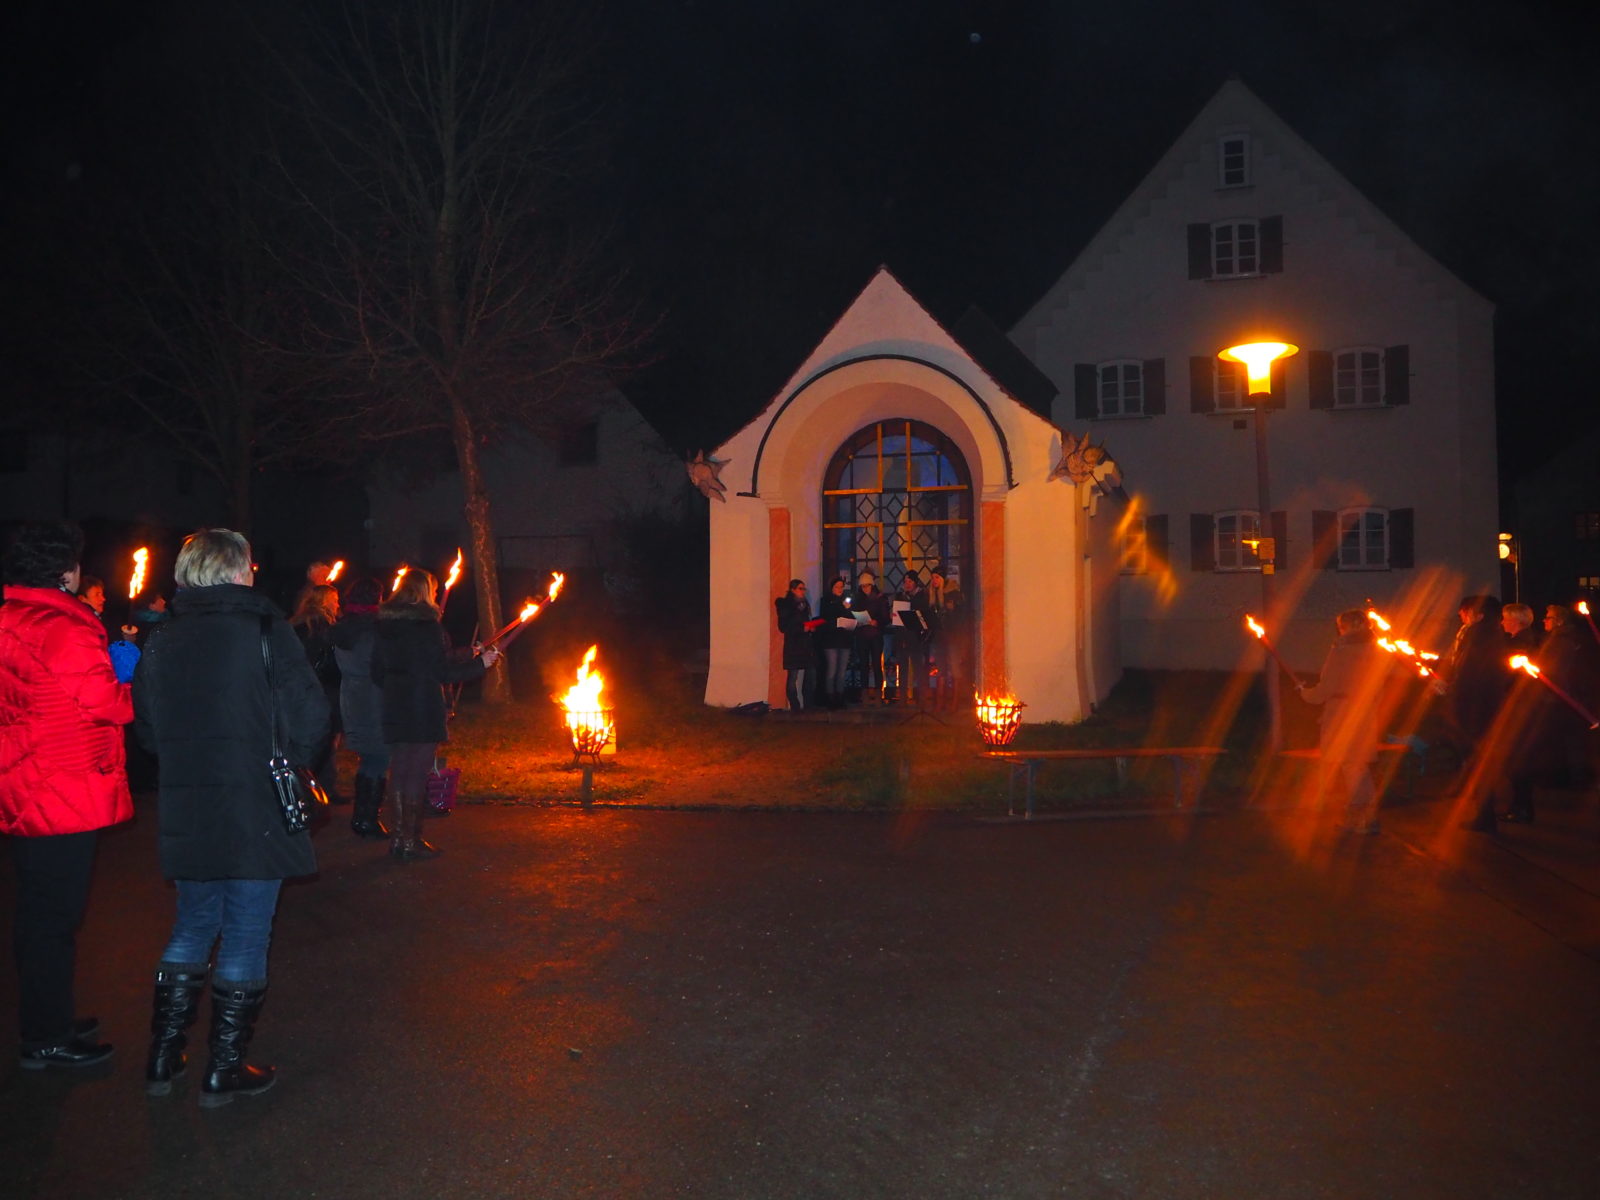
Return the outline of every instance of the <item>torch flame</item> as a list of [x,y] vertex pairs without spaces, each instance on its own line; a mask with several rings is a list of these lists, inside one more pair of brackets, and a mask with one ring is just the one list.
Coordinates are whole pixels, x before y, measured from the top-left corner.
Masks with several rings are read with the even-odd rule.
[[405,564],[401,564],[394,578],[391,590],[391,594],[397,593],[404,577],[409,570],[409,566]]
[[1391,623],[1384,618],[1381,614],[1374,609],[1369,609],[1366,615],[1370,622],[1383,632],[1389,632],[1392,628]]
[[1252,615],[1246,614],[1244,619],[1247,626],[1257,639],[1264,638],[1266,632],[1264,626],[1257,622]]
[[535,616],[540,610],[542,606],[540,603],[529,599],[524,602],[524,606],[520,611],[517,619],[520,622],[525,622]]
[[334,583],[340,576],[346,564],[344,560],[337,560],[331,565],[326,579],[329,584]]
[[549,602],[555,600],[565,584],[565,574],[558,572],[552,573],[552,579],[548,589],[546,601]]
[[1510,658],[1509,665],[1514,670],[1518,669],[1522,670],[1532,677],[1538,678],[1541,673],[1539,668],[1525,655],[1515,655]]
[[457,554],[449,569],[443,586],[446,593],[451,589],[460,578],[463,562],[462,550],[458,547]]
[[129,599],[135,599],[144,589],[149,551],[147,547],[139,547],[133,554],[134,565],[129,586]]
[[1586,617],[1590,615],[1590,609],[1586,600],[1581,600],[1576,603],[1576,608],[1578,612]]

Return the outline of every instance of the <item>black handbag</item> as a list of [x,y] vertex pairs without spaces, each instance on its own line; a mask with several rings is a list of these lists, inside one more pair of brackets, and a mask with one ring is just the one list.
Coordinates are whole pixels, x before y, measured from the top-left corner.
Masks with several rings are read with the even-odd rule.
[[280,742],[275,678],[270,640],[271,618],[263,614],[260,618],[261,650],[268,682],[271,725],[271,756],[269,760],[269,771],[286,830],[291,835],[303,832],[308,829],[314,816],[328,805],[329,798],[308,767],[293,766],[283,754]]

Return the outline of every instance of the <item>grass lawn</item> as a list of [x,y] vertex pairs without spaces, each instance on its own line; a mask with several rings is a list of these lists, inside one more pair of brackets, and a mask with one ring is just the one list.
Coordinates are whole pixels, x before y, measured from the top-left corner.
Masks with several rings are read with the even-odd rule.
[[[942,723],[892,708],[875,720],[833,719],[827,714],[746,716],[704,706],[683,687],[622,688],[615,701],[620,750],[594,770],[594,803],[661,807],[1002,812],[1005,806],[1006,768],[977,758],[983,748],[970,710],[939,714]],[[1228,749],[1205,778],[1203,798],[1213,804],[1250,792],[1265,722],[1258,677],[1206,672],[1129,672],[1096,714],[1077,724],[1023,725],[1016,748],[1215,745]],[[576,804],[582,784],[555,704],[547,699],[494,707],[465,702],[453,724],[448,759],[463,770],[463,800],[470,803]],[[1126,788],[1118,793],[1111,761],[1051,764],[1038,773],[1037,798],[1040,812],[1172,803],[1172,777],[1167,760],[1131,760]],[[1284,700],[1287,745],[1315,745],[1315,713],[1291,695]]]

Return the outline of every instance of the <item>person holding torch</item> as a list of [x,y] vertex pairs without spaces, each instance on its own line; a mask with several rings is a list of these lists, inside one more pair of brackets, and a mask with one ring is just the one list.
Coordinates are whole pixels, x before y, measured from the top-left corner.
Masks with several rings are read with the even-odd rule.
[[447,711],[443,685],[480,678],[499,661],[502,652],[495,647],[452,649],[440,620],[436,580],[430,572],[414,567],[404,570],[390,596],[379,608],[377,634],[371,661],[371,678],[380,690],[382,735],[390,756],[388,798],[391,816],[391,856],[402,863],[437,857],[440,851],[421,836],[427,781],[440,743],[447,739]]

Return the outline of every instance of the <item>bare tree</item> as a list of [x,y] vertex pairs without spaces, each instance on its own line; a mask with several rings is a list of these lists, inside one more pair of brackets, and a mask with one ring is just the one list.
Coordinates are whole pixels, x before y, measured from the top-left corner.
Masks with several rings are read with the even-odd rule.
[[[493,630],[501,623],[498,554],[481,456],[486,441],[513,431],[549,432],[583,397],[584,387],[639,346],[640,326],[618,311],[618,278],[603,269],[603,238],[579,213],[597,146],[594,124],[577,97],[584,31],[571,20],[575,6],[464,0],[349,1],[320,27],[308,57],[284,60],[294,100],[314,156],[282,156],[305,210],[321,230],[320,251],[301,265],[312,307],[311,350],[339,368],[347,386],[319,419],[330,443],[377,443],[434,434],[449,437],[462,480],[480,627]],[[501,672],[486,687],[486,699],[505,700],[509,694]]]

